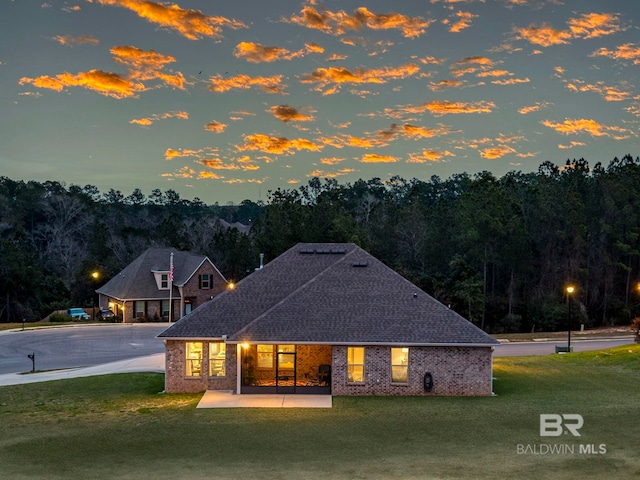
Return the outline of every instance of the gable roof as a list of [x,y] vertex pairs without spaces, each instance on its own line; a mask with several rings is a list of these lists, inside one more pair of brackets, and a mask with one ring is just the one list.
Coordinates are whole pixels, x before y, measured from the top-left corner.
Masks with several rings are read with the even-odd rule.
[[233,290],[228,290],[193,311],[160,334],[161,338],[226,338],[227,342],[357,344],[389,344],[422,345],[443,344],[466,345],[494,345],[498,342],[455,312],[442,304],[355,244],[298,244],[239,282]]
[[104,285],[95,292],[121,300],[148,299],[163,299],[169,297],[169,290],[159,290],[155,280],[154,272],[169,273],[171,252],[174,256],[174,279],[173,284],[174,288],[185,285],[203,263],[208,262],[212,264],[206,256],[178,250],[174,248],[149,248]]

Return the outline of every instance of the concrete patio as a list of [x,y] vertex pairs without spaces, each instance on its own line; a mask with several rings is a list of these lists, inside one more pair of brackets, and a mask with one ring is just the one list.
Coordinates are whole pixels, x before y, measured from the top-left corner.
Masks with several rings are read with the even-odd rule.
[[332,395],[327,395],[259,394],[248,394],[240,395],[234,394],[230,391],[210,391],[205,391],[205,393],[196,408],[332,408]]

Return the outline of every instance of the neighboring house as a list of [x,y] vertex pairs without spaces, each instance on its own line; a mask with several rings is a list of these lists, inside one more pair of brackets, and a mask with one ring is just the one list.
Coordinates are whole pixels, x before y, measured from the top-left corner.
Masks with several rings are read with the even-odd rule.
[[[147,321],[168,321],[170,313],[173,321],[179,319],[197,307],[212,299],[226,288],[227,282],[212,262],[205,256],[177,250],[173,248],[149,248],[103,286],[95,291],[99,294],[99,308],[109,308],[117,315],[122,317],[124,323]],[[171,281],[171,260],[173,256],[173,281]]]
[[298,244],[239,282],[236,286],[196,309],[160,334],[166,345],[166,368],[165,387],[167,392],[194,392],[208,390],[231,390],[237,393],[327,393],[338,395],[492,395],[492,350],[497,341],[354,244]]

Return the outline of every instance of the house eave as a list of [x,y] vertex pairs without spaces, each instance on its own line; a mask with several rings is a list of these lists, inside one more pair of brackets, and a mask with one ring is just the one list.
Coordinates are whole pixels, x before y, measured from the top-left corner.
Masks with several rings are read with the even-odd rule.
[[447,343],[431,342],[361,342],[357,341],[345,342],[327,342],[305,341],[294,341],[290,340],[272,341],[257,341],[227,340],[226,344],[241,344],[245,343],[252,344],[261,344],[270,345],[287,344],[310,345],[355,346],[391,346],[414,347],[480,347],[484,348],[495,347],[499,343],[459,343],[451,342]]

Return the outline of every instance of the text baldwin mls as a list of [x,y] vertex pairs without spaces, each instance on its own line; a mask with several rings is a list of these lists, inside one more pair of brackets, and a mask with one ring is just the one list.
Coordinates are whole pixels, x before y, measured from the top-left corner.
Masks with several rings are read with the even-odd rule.
[[[539,444],[517,444],[516,450],[518,455],[599,455],[607,453],[607,448],[605,444],[575,444],[563,443],[553,444],[541,443]],[[556,437],[570,433],[575,437],[580,437],[579,429],[585,424],[582,416],[578,414],[540,414],[540,437]]]

